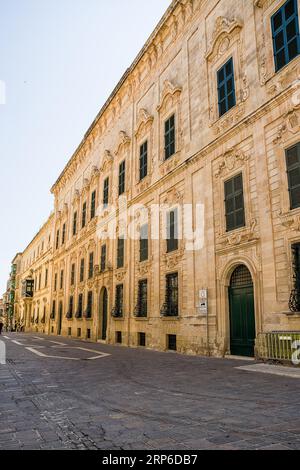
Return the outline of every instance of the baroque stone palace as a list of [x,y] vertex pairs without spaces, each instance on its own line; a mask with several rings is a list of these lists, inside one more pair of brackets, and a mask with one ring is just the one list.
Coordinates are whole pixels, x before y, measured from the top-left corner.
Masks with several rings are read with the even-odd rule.
[[[263,332],[300,332],[300,77],[299,2],[295,0],[174,0],[144,47],[112,93],[52,188],[55,204],[53,214],[23,253],[18,279],[21,292],[17,297],[17,318],[25,330],[70,336],[90,340],[193,354],[234,355],[253,355]],[[134,239],[128,236],[128,221],[113,223],[115,216],[138,204],[149,209],[149,219],[137,224],[140,236]],[[199,213],[202,227],[192,249],[185,237],[178,236],[184,225],[181,208],[191,204],[192,227],[196,227]],[[167,205],[169,209],[150,218],[150,207]],[[159,237],[152,236],[158,225]]]

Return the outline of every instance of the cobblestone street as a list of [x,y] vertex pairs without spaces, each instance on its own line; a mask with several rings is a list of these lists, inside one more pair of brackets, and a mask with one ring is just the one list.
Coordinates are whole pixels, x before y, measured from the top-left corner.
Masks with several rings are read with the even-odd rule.
[[136,350],[90,343],[63,338],[36,336],[32,334],[5,334],[1,338],[7,345],[7,364],[0,366],[0,449],[103,449],[110,450],[165,449],[300,449],[300,381],[296,378],[245,371],[237,368],[250,364],[237,360],[224,360],[182,356],[175,354],[159,353],[141,349]]

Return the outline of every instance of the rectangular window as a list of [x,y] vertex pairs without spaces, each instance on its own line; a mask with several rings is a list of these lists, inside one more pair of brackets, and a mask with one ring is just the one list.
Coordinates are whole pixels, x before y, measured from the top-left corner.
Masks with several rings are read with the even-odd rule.
[[78,305],[76,317],[78,318],[82,318],[83,310],[83,294],[79,294],[78,301]]
[[175,153],[176,146],[175,131],[175,115],[172,115],[165,123],[165,160],[167,160],[172,157]]
[[66,244],[65,243],[66,235],[66,225],[64,222],[62,232],[62,245]]
[[109,178],[107,178],[104,180],[103,195],[103,205],[106,207],[108,205],[109,201]]
[[173,351],[177,351],[177,339],[176,335],[167,335],[167,346],[168,350]]
[[69,305],[68,318],[71,319],[72,319],[73,315],[74,305],[74,297],[72,296],[71,295],[69,301]]
[[271,18],[272,31],[275,68],[276,72],[278,71],[286,65],[298,55],[300,50],[299,45],[299,28],[298,9],[297,0],[287,0],[281,7]]
[[125,193],[125,187],[126,169],[126,164],[124,160],[120,165],[119,168],[119,196],[120,196]]
[[90,318],[92,317],[93,301],[93,292],[91,291],[88,292],[87,305],[86,318]]
[[143,332],[139,332],[138,335],[138,345],[142,347],[145,347],[146,345],[146,334]]
[[221,117],[237,104],[236,103],[234,74],[233,59],[232,58],[217,72],[218,92],[218,96],[219,116]]
[[55,274],[54,279],[54,292],[58,291],[57,290],[57,280],[58,276],[56,272]]
[[226,224],[227,232],[246,226],[245,225],[244,194],[243,193],[243,177],[241,173],[233,178],[225,182],[225,206]]
[[288,184],[290,199],[290,206],[291,210],[300,207],[300,142],[294,146],[286,151],[286,162],[287,168]]
[[48,284],[48,269],[46,269],[45,274],[45,288],[47,288]]
[[292,244],[292,257],[293,279],[293,287],[290,296],[289,303],[289,307],[290,311],[296,313],[300,311],[300,243]]
[[91,339],[91,329],[87,329],[87,339]]
[[72,334],[72,328],[70,327],[68,327],[68,336],[71,336]]
[[94,272],[94,253],[90,253],[89,258],[89,270],[88,275],[89,279],[93,278]]
[[140,181],[144,179],[147,175],[148,171],[148,141],[145,141],[140,147],[140,158],[139,162],[140,174]]
[[57,230],[56,239],[56,249],[60,248],[59,247],[59,240],[60,234],[59,230]]
[[81,259],[80,266],[80,282],[83,282],[84,281],[84,277],[85,265],[84,259]]
[[94,219],[96,214],[96,191],[94,191],[91,196],[91,213],[90,215],[91,219]]
[[136,313],[137,317],[147,317],[148,307],[148,284],[147,280],[140,280],[138,286],[138,300],[137,309]]
[[74,212],[73,217],[73,235],[74,237],[77,233],[77,212],[78,211]]
[[125,245],[125,240],[123,237],[119,237],[121,238],[118,238],[117,257],[117,268],[119,269],[124,267],[124,263]]
[[79,337],[80,339],[81,335],[81,328],[77,328],[77,337]]
[[75,264],[72,264],[71,269],[71,286],[74,286],[75,284],[75,276],[76,268]]
[[172,274],[168,274],[166,277],[166,296],[165,313],[164,311],[165,316],[178,316],[179,312],[178,289],[178,273],[174,273]]
[[122,333],[121,331],[117,331],[116,334],[116,343],[118,344],[122,344]]
[[140,238],[140,262],[142,262],[148,260],[148,224],[146,224],[141,227]]
[[169,253],[178,249],[178,211],[179,210],[175,209],[171,211],[170,211],[167,216],[167,252]]
[[56,311],[56,302],[54,299],[52,305],[51,319],[55,319]]
[[116,290],[115,309],[115,316],[118,317],[123,317],[123,293],[124,291],[123,284],[121,284],[116,286]]
[[86,216],[87,208],[87,204],[86,201],[83,205],[82,210],[82,227],[83,229],[86,225]]
[[106,254],[107,250],[106,245],[103,245],[101,248],[101,261],[100,266],[101,272],[104,272],[106,268]]
[[60,277],[60,289],[63,289],[64,276],[64,272],[65,271],[61,270]]

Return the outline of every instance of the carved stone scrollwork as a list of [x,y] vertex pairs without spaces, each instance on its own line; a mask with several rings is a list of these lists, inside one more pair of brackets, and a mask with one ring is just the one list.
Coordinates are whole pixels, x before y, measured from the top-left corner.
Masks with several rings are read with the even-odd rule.
[[123,149],[130,145],[131,140],[130,138],[125,131],[120,131],[119,134],[118,142],[114,153],[116,155],[120,154]]
[[284,139],[285,134],[289,133],[293,135],[299,133],[300,129],[300,105],[297,105],[288,112],[283,116],[283,121],[278,127],[277,134],[274,140],[274,144],[282,143]]
[[258,239],[258,235],[256,233],[257,224],[257,220],[255,219],[254,219],[251,224],[249,228],[247,228],[244,230],[237,233],[234,233],[226,237],[226,244],[230,246],[236,246],[242,243],[253,241]]
[[296,232],[300,232],[300,215],[295,215],[288,213],[282,214],[280,211],[279,216],[281,220],[281,224],[285,227],[291,230]]
[[229,48],[232,38],[237,31],[238,34],[242,27],[242,23],[234,19],[230,19],[223,17],[218,17],[216,21],[214,30],[212,36],[211,45],[207,52],[206,56],[207,60],[211,61],[217,56],[221,55]]
[[225,174],[230,172],[234,170],[238,164],[239,165],[240,165],[245,162],[250,158],[241,151],[233,149],[230,149],[229,151],[225,153],[220,164],[219,163],[219,168],[216,174],[215,175],[216,178],[219,178]]
[[171,254],[165,254],[163,258],[167,270],[170,270],[176,268],[182,260],[183,257],[186,249],[182,248],[181,249]]
[[113,157],[110,151],[109,150],[105,150],[102,162],[102,164],[100,169],[102,173],[104,173],[110,168],[113,163]]
[[120,270],[119,270],[115,273],[115,277],[118,282],[120,282],[124,281],[127,271],[127,269],[125,268]]

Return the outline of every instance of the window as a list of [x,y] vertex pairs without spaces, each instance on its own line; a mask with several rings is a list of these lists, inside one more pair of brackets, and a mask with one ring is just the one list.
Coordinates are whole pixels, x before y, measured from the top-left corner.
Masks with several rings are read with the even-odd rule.
[[276,72],[278,71],[296,57],[299,53],[299,30],[298,9],[297,0],[289,0],[282,5],[282,6],[272,17],[271,21],[272,29],[273,43],[275,67]]
[[89,279],[93,278],[94,272],[94,253],[90,253],[89,258],[89,270],[88,275]]
[[77,337],[79,337],[80,339],[81,335],[81,328],[77,328]]
[[167,335],[167,347],[169,351],[177,351],[177,339],[176,335]]
[[39,273],[39,286],[38,290],[42,289],[41,288],[41,281],[42,275],[43,274]]
[[66,225],[64,222],[62,232],[62,245],[66,244],[65,243],[66,233]]
[[57,230],[56,239],[56,249],[60,248],[59,247],[59,240],[60,234],[59,230]]
[[93,293],[94,292],[90,291],[88,293],[87,305],[86,318],[91,318],[92,316],[93,300]]
[[60,289],[63,289],[64,276],[64,272],[65,271],[61,270],[60,277]]
[[300,311],[300,243],[292,244],[292,257],[293,279],[293,287],[290,296],[289,303],[289,307],[290,311],[296,313]]
[[178,297],[178,273],[175,273],[166,275],[166,299],[161,312],[163,316],[178,316],[179,312]]
[[72,334],[72,328],[70,327],[68,327],[68,336],[71,336]]
[[51,319],[53,320],[55,319],[56,311],[56,302],[57,301],[53,300],[52,307],[51,315]]
[[104,272],[106,268],[106,257],[107,249],[106,245],[103,245],[101,248],[101,261],[100,266],[101,272]]
[[126,168],[126,164],[124,160],[120,165],[119,168],[119,196],[120,196],[125,193],[125,186]]
[[58,291],[57,290],[57,277],[58,277],[57,273],[55,273],[54,280],[54,292]]
[[47,287],[48,283],[48,269],[46,269],[45,274],[45,289]]
[[140,280],[138,286],[138,301],[136,309],[136,316],[139,317],[147,317],[148,305],[147,306],[148,294],[148,284],[147,280]]
[[116,286],[116,292],[115,307],[114,316],[118,317],[122,317],[123,315],[123,290],[124,292],[123,284],[121,284]]
[[91,339],[91,329],[87,329],[87,339]]
[[288,183],[290,199],[290,204],[291,210],[300,207],[300,142],[294,146],[286,151],[286,161],[287,167]]
[[140,147],[140,161],[139,159],[140,165],[139,164],[140,169],[140,181],[144,179],[147,175],[148,171],[148,141],[145,141]]
[[232,108],[236,105],[234,74],[233,59],[231,58],[217,73],[218,91],[218,95],[219,115],[220,117],[226,113]]
[[173,209],[175,210],[170,211],[167,216],[167,252],[169,253],[178,249],[178,213],[177,209]]
[[91,196],[91,215],[90,213],[91,219],[94,219],[96,214],[96,191],[94,191]]
[[87,208],[87,204],[86,201],[83,205],[82,210],[82,227],[83,229],[86,225],[86,216]]
[[172,115],[165,123],[165,160],[167,160],[172,157],[175,153],[175,115]]
[[84,259],[81,259],[80,266],[80,282],[83,282],[84,280],[85,263]]
[[124,267],[124,260],[125,242],[124,237],[120,237],[119,239],[118,237],[117,257],[117,268],[119,269],[123,267]]
[[82,318],[83,310],[83,294],[79,294],[78,301],[78,307],[77,309],[76,318]]
[[138,345],[142,347],[145,347],[146,345],[146,334],[143,332],[139,332],[138,335]]
[[122,332],[120,331],[116,331],[116,343],[118,344],[122,344]]
[[74,212],[73,217],[73,230],[72,232],[74,237],[76,235],[77,231],[77,212],[78,211]]
[[69,301],[69,309],[67,317],[70,319],[72,319],[73,315],[74,303],[74,297],[72,296],[70,296]]
[[104,180],[103,195],[103,205],[106,207],[108,205],[109,201],[109,178],[107,178]]
[[243,194],[243,178],[241,173],[233,178],[225,182],[225,202],[226,222],[227,232],[240,228],[245,226],[244,195]]
[[140,262],[142,262],[148,260],[148,224],[146,224],[141,227],[140,238]]
[[76,268],[75,264],[72,264],[71,269],[71,286],[74,286],[75,284],[75,274]]

